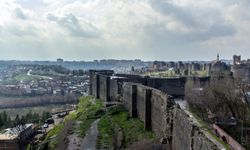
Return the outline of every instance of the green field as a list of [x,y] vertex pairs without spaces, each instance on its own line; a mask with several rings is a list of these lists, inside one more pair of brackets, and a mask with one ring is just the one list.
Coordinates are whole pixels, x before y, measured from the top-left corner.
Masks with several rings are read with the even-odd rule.
[[20,74],[16,76],[13,78],[13,79],[20,82],[22,81],[23,82],[28,82],[33,80],[42,79],[48,79],[51,77],[36,75],[30,75],[24,74]]
[[[169,71],[162,71],[148,72],[143,75],[149,76],[162,77],[180,77],[185,76],[184,73],[181,73],[177,74],[176,72],[172,70],[167,70]],[[208,76],[209,72],[208,74],[208,71],[193,71],[191,72],[190,72],[188,76],[193,76],[204,77]]]

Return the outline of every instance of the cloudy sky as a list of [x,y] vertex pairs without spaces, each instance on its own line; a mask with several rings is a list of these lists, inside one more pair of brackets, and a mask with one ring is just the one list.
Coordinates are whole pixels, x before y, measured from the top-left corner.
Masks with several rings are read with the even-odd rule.
[[146,60],[209,60],[214,59],[219,51],[222,58],[230,59],[233,54],[240,54],[244,57],[250,57],[250,10],[250,0],[0,0],[0,59],[44,60],[53,60],[59,57],[69,60],[89,60],[106,58],[125,59],[133,59],[138,58]]

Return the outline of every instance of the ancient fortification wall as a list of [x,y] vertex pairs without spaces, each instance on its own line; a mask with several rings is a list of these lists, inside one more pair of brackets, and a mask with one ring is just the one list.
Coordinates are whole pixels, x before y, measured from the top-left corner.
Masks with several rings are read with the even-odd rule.
[[111,75],[115,72],[112,70],[89,70],[89,94],[94,96],[98,98],[100,98],[99,91],[100,93],[100,75],[112,76]]
[[109,97],[110,91],[110,77],[105,75],[99,75],[99,83],[100,81],[99,88],[100,86],[99,90],[100,88],[99,93],[100,99],[104,100],[105,101],[109,101],[110,99],[110,95]]
[[193,122],[191,118],[185,111],[178,108],[175,108],[173,115],[173,132],[172,149],[175,150],[204,150],[217,149],[217,146],[207,139],[206,137],[199,127]]
[[92,85],[91,83],[92,87],[90,90],[93,96],[97,97],[98,99],[99,97],[99,88],[98,90],[99,86],[99,82],[100,84],[99,79],[99,75],[94,75],[92,78]]
[[233,77],[235,78],[239,78],[248,83],[250,83],[250,65],[248,64],[242,64],[238,65],[235,65],[231,67],[231,71],[233,72]]
[[161,137],[168,136],[165,134],[170,133],[166,130],[170,130],[171,118],[168,117],[172,115],[169,115],[169,110],[171,109],[167,109],[168,105],[168,96],[160,91],[140,84],[132,83],[128,83],[128,82],[123,84],[123,101],[125,106],[128,110],[130,114],[131,117],[137,117],[144,122],[145,128],[145,129],[154,131],[156,133],[157,137]]
[[155,88],[170,95],[175,96],[183,96],[185,91],[184,92],[185,86],[185,78],[149,78],[147,84],[150,88],[151,87]]
[[152,90],[151,101],[151,121],[152,131],[157,134],[155,135],[160,138],[163,137],[167,138],[167,137],[171,135],[171,129],[172,117],[171,113],[172,109],[168,108],[172,104],[169,104],[168,97],[168,95],[161,92],[162,91],[157,90],[153,89],[155,90]]
[[150,78],[146,78],[138,76],[128,75],[120,75],[123,77],[117,78],[110,77],[99,73],[92,73],[90,79],[90,88],[92,95],[100,98],[105,101],[117,101],[117,99],[123,102],[125,107],[128,110],[131,117],[137,117],[144,122],[144,126],[146,130],[152,130],[156,135],[160,139],[166,139],[166,140],[173,150],[212,150],[219,148],[209,140],[203,133],[199,128],[190,118],[185,111],[178,108],[174,105],[169,97],[169,93],[180,96],[184,94],[185,79],[168,79]]
[[110,90],[109,94],[110,98],[109,96],[110,101],[118,101],[119,97],[119,92],[118,81],[114,79],[112,79],[111,81],[110,79],[109,90],[110,88],[109,92]]
[[[133,86],[132,88],[133,83],[124,83],[123,86],[123,95],[122,100],[126,109],[128,110],[131,117],[137,117],[137,112],[134,114],[132,110],[133,110],[137,107],[136,106],[132,104],[134,100],[135,102],[136,100],[136,99],[133,93],[133,88],[132,90]],[[134,89],[138,88],[136,87],[136,85]],[[136,90],[135,93],[136,95]]]

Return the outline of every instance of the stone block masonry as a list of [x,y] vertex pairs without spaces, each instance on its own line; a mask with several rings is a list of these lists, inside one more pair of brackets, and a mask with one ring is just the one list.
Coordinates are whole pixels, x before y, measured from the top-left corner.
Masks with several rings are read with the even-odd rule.
[[153,78],[122,74],[113,76],[108,73],[113,71],[101,71],[97,72],[93,71],[90,74],[90,94],[105,101],[119,101],[123,102],[131,117],[136,117],[143,121],[145,129],[153,131],[156,135],[157,139],[165,139],[172,150],[215,150],[220,148],[217,145],[207,138],[198,126],[194,124],[185,111],[178,108],[172,102],[169,97],[172,96],[180,97],[184,96],[184,87],[186,80],[185,78],[176,78],[172,79],[166,78]]
[[219,149],[213,142],[208,139],[197,125],[196,125],[185,111],[178,108],[175,108],[173,115],[173,130],[172,149],[175,150],[215,150]]
[[98,91],[99,95],[99,98],[107,102],[110,101],[110,77],[105,75],[98,75],[99,77],[99,93]]

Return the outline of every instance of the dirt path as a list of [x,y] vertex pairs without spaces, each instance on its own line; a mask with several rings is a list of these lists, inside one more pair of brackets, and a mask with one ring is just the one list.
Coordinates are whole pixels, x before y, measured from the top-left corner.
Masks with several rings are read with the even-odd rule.
[[69,136],[68,135],[69,142],[68,146],[68,150],[95,150],[96,148],[96,142],[98,134],[97,123],[98,125],[99,120],[99,119],[92,123],[92,124],[90,128],[87,132],[85,137],[83,139],[77,136],[79,135],[75,134],[75,133]]

